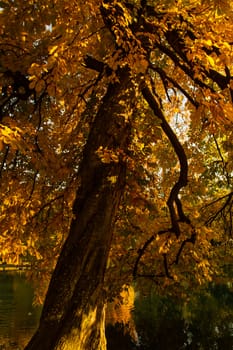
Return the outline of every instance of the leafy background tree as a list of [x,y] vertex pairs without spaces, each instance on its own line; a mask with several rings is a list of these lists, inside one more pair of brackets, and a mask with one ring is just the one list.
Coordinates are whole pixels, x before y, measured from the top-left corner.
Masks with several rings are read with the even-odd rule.
[[0,98],[1,254],[4,261],[18,262],[22,258],[30,259],[32,266],[31,278],[41,282],[37,297],[42,303],[50,280],[39,329],[26,349],[65,349],[74,344],[81,349],[105,349],[103,306],[107,299],[118,294],[123,284],[130,284],[132,280],[156,282],[158,291],[166,289],[167,293],[189,293],[191,287],[210,280],[217,274],[224,278],[224,267],[232,262],[232,96],[232,5],[224,1],[89,1],[1,1],[1,15],[0,70],[1,94]]

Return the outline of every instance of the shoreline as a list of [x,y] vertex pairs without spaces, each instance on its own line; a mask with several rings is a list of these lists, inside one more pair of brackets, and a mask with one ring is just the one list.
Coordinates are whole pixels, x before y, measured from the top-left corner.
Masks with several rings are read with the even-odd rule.
[[4,264],[0,264],[0,272],[9,271],[19,271],[31,269],[31,264],[18,264],[20,265],[14,264],[6,264],[2,263]]

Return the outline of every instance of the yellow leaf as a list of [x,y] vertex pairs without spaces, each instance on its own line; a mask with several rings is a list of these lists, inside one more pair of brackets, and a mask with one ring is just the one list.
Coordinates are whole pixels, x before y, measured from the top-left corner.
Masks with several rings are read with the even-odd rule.
[[58,46],[59,45],[54,45],[56,46],[49,47],[49,54],[51,55],[57,50]]
[[215,62],[213,58],[211,56],[207,55],[207,58],[211,66],[214,67],[215,66]]
[[108,175],[107,180],[113,184],[115,184],[117,181],[117,176],[109,176]]
[[228,42],[224,41],[223,44],[223,46],[229,50],[233,49],[232,48],[230,44]]
[[208,40],[205,40],[204,43],[208,46],[212,46],[212,42],[209,38]]
[[145,145],[143,144],[145,143],[140,142],[139,141],[137,145],[140,151],[142,151],[143,150]]

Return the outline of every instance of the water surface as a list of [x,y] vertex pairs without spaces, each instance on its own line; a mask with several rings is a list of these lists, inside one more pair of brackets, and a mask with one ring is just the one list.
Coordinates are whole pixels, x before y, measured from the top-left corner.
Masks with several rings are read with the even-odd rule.
[[[108,350],[233,350],[233,290],[232,285],[217,285],[213,284],[198,294],[191,296],[189,301],[185,303],[165,296],[159,296],[154,292],[144,296],[131,290],[123,296],[123,305],[109,305],[107,315],[106,333],[108,346]],[[22,350],[29,340],[37,327],[39,319],[41,308],[33,306],[33,288],[26,280],[23,272],[6,272],[0,272],[0,350]]]
[[8,272],[0,272],[0,350],[7,349],[7,350],[20,349],[27,343],[37,326],[41,308],[33,306],[33,290],[30,284],[25,279],[23,272],[21,273]]

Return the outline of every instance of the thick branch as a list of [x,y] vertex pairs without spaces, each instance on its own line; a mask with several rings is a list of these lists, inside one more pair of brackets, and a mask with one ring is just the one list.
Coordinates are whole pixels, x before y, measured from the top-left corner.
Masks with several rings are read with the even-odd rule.
[[195,71],[182,62],[176,54],[176,53],[171,50],[167,47],[161,44],[157,43],[156,42],[156,46],[164,53],[169,57],[170,57],[175,64],[176,65],[188,76],[200,87],[202,88],[209,89],[210,91],[214,93],[215,92],[213,88],[205,83],[196,76],[195,75]]
[[167,85],[167,82],[169,82],[176,88],[181,91],[184,96],[191,102],[191,104],[197,108],[198,108],[199,104],[198,102],[194,100],[191,96],[179,83],[169,76],[168,76],[164,70],[159,67],[155,66],[155,68],[151,63],[150,68],[157,72],[160,76],[163,82],[166,91],[167,93],[167,89],[165,85]]
[[[193,62],[189,61],[187,58],[186,52],[188,51],[184,40],[182,36],[185,34],[178,32],[180,31],[173,29],[175,30],[168,31],[165,35],[168,42],[175,52],[180,58],[190,66],[190,70],[189,74],[194,80],[193,67]],[[218,85],[221,90],[223,90],[228,87],[231,79],[232,78],[229,71],[228,67],[226,67],[226,76],[225,76],[213,69],[206,69],[199,61],[198,63],[202,71],[206,77],[210,78],[214,82]],[[215,46],[210,47],[212,48],[207,48],[203,46],[202,50],[209,55],[213,53],[219,56],[223,53]],[[190,30],[186,33],[188,34],[188,32],[190,37],[193,41],[195,38],[195,34]],[[231,97],[232,96],[233,90],[230,88]],[[196,80],[200,87],[200,81]]]
[[[182,208],[182,205],[178,197],[180,190],[187,185],[188,181],[188,164],[186,155],[183,147],[172,129],[169,124],[166,120],[161,107],[155,96],[152,93],[147,85],[143,85],[142,92],[143,96],[153,111],[156,116],[160,119],[161,123],[161,127],[164,132],[168,138],[179,160],[180,166],[180,173],[178,181],[174,185],[171,190],[167,203],[170,212],[170,216],[172,225],[172,229],[178,237],[180,232],[178,220],[185,222],[190,223],[189,219],[185,215]],[[178,211],[179,218],[177,216],[175,206],[175,204]]]
[[104,73],[105,70],[108,77],[112,72],[111,68],[106,64],[101,61],[97,60],[97,59],[90,55],[86,55],[84,59],[85,66],[90,69],[95,70],[95,71],[100,73]]
[[173,279],[173,277],[171,276],[168,268],[167,255],[165,252],[163,255],[163,260],[164,266],[166,277],[171,278],[169,279]]
[[[160,42],[156,42],[154,46],[158,47],[161,51],[171,58],[173,62],[185,72],[196,84],[202,88],[207,88],[214,92],[213,88],[195,75],[194,62],[188,59],[187,54],[189,47],[187,47],[184,40],[184,33],[178,29],[171,29],[166,31],[165,37],[170,48],[161,41]],[[198,66],[201,70],[205,77],[207,77],[217,84],[222,91],[226,88],[229,88],[232,99],[233,97],[233,89],[229,85],[232,78],[229,68],[226,65],[225,70],[226,76],[213,69],[206,69],[202,63],[198,61]],[[212,47],[208,48],[203,46],[202,49],[206,54],[210,55],[214,53],[215,55],[220,56],[222,53],[219,48],[213,45]],[[157,32],[157,24],[155,25],[149,23],[144,19],[143,25],[146,32],[155,33]],[[196,38],[195,34],[194,29],[191,23],[187,22],[189,28],[185,34],[187,36],[194,41]],[[152,15],[159,19],[162,14],[154,12]]]

